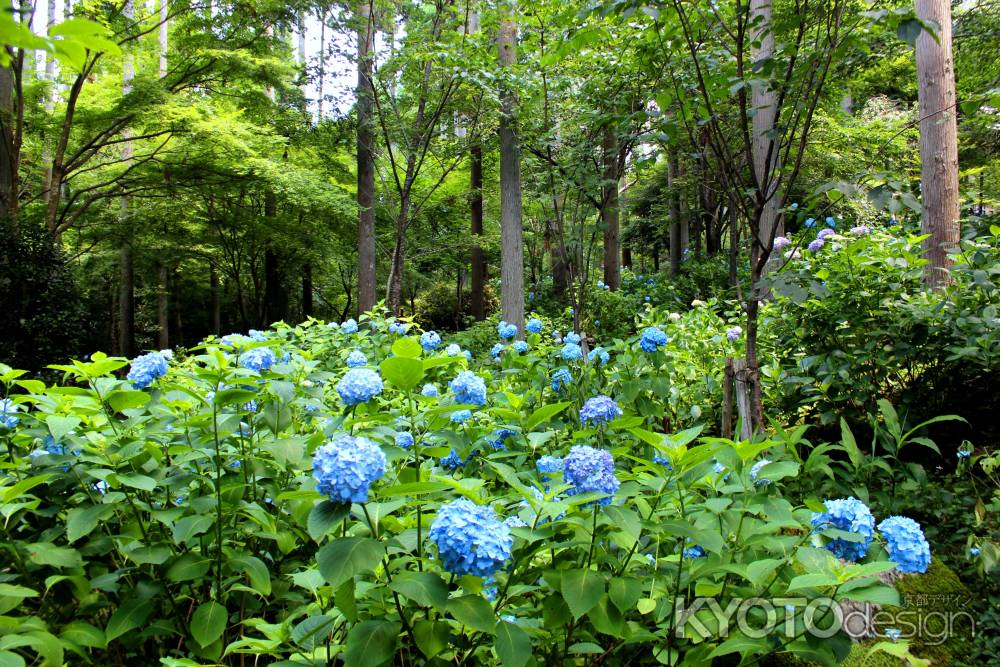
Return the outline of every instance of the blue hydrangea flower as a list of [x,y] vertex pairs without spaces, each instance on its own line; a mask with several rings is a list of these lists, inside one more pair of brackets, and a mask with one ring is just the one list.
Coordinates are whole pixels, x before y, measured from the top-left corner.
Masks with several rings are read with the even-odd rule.
[[543,482],[551,481],[549,475],[564,472],[564,459],[549,455],[545,455],[536,460],[536,468],[540,474]]
[[[683,550],[683,558],[687,559],[691,559],[698,558],[705,556],[705,552],[703,548],[699,545],[694,545]],[[690,542],[690,538],[688,538],[687,542]]]
[[528,300],[530,301],[534,301],[535,297],[535,293],[533,292],[529,292],[528,296]]
[[582,359],[583,353],[581,346],[575,343],[567,342],[562,346],[560,353],[561,358],[566,361],[574,361]]
[[655,352],[660,348],[667,344],[667,334],[657,327],[651,327],[644,329],[639,342],[640,347],[644,352],[651,353]]
[[644,301],[648,303],[649,301],[650,303],[651,297],[647,295],[645,296],[644,297]]
[[448,455],[440,459],[440,465],[444,468],[450,471],[454,471],[464,466],[472,456],[470,453],[469,459],[462,459],[453,448]]
[[910,573],[925,573],[931,561],[930,548],[920,525],[915,521],[907,517],[899,516],[891,516],[879,523],[878,528],[885,539],[890,560],[897,564],[897,570]]
[[564,462],[564,480],[572,486],[567,493],[573,495],[594,492],[608,494],[597,502],[602,505],[609,505],[620,484],[614,473],[614,460],[609,452],[591,447],[578,445],[572,447]]
[[421,395],[425,397],[435,397],[439,396],[439,391],[435,385],[428,383],[423,386],[421,391]]
[[780,250],[790,245],[791,245],[792,241],[786,237],[782,236],[776,236],[773,243],[773,248],[776,250]]
[[713,473],[716,475],[723,475],[722,480],[725,481],[729,479],[730,474],[727,469],[721,462],[715,461],[713,467]]
[[538,334],[542,332],[543,325],[540,319],[536,318],[532,318],[527,322],[526,326],[526,330],[531,333]]
[[824,239],[835,234],[834,230],[825,228],[819,231],[817,235],[817,239]]
[[889,639],[894,642],[899,640],[902,636],[902,631],[897,628],[886,628],[883,633],[885,637]]
[[500,356],[504,350],[504,346],[500,343],[496,343],[491,349],[490,354],[494,361],[499,362],[500,360]]
[[825,244],[825,240],[818,238],[809,243],[807,249],[811,252],[818,252]]
[[509,527],[498,519],[492,507],[477,505],[464,497],[440,507],[430,529],[429,536],[437,547],[439,556],[445,569],[456,576],[469,574],[486,578],[490,578],[509,560],[513,543]]
[[828,216],[825,221],[828,226],[828,227],[833,228],[836,226],[836,222],[834,217],[830,216]]
[[508,438],[516,435],[516,431],[505,428],[501,428],[494,432],[493,439],[489,442],[494,450],[502,450],[506,449],[506,441]]
[[563,367],[554,371],[551,377],[552,389],[555,391],[559,391],[569,386],[572,382],[572,376],[567,368]]
[[506,321],[500,321],[497,327],[498,336],[503,340],[509,340],[515,337],[517,334],[518,329],[516,325],[507,323]]
[[969,458],[973,452],[968,449],[962,449],[957,452],[957,458],[962,459]]
[[726,333],[727,341],[734,342],[738,341],[741,337],[743,332],[742,328],[738,326],[735,326],[727,329]]
[[659,454],[654,454],[653,459],[653,463],[663,466],[668,470],[673,470],[671,461],[667,458]]
[[392,322],[389,326],[389,332],[394,334],[401,335],[405,335],[408,329],[408,325],[404,323],[396,322]]
[[446,346],[445,352],[448,357],[454,357],[459,356],[462,352],[461,347],[457,344],[453,343]]
[[363,437],[354,437],[342,434],[317,449],[313,458],[313,474],[317,482],[317,490],[335,502],[367,502],[370,485],[385,475],[386,459],[381,449]]
[[251,328],[248,332],[248,336],[252,341],[259,342],[263,342],[267,340],[267,337],[265,333]]
[[270,368],[275,363],[276,359],[274,353],[270,348],[264,347],[258,347],[242,354],[239,360],[241,365],[245,368],[259,372]]
[[856,561],[863,557],[866,553],[874,534],[875,522],[870,510],[858,499],[851,497],[825,501],[826,512],[812,514],[811,523],[814,533],[833,528],[858,534],[862,540],[858,542],[835,538],[825,545],[826,549],[843,560]]
[[[528,524],[526,522],[516,515],[513,515],[504,520],[503,524],[509,528],[514,528],[527,527]],[[504,618],[509,618],[513,619],[513,617],[501,617]],[[514,622],[513,620],[508,622]]]
[[514,350],[520,354],[523,354],[527,352],[529,347],[527,341],[519,340],[514,342],[512,346]]
[[462,404],[481,405],[485,405],[487,401],[486,386],[484,380],[470,371],[463,371],[449,383],[449,387],[454,394],[458,403]]
[[471,410],[463,409],[451,413],[450,418],[451,422],[456,423],[463,423],[471,418],[472,416]]
[[592,364],[597,363],[602,366],[609,363],[610,357],[609,353],[602,347],[596,347],[588,353],[588,362]]
[[436,331],[428,331],[421,334],[419,341],[423,349],[428,352],[435,350],[441,345],[441,337]]
[[356,321],[352,318],[344,322],[340,325],[341,331],[346,334],[352,334],[357,333],[358,329],[358,325]]
[[850,231],[852,235],[861,236],[869,234],[871,230],[868,226],[864,225],[860,225],[851,228]]
[[132,382],[133,386],[138,389],[143,389],[149,386],[156,379],[165,375],[168,370],[168,361],[158,352],[151,352],[140,356],[132,360],[127,379]]
[[382,379],[376,371],[366,368],[351,368],[337,385],[337,391],[344,402],[348,407],[367,402],[382,392],[383,388]]
[[414,443],[414,438],[411,432],[400,432],[395,435],[395,444],[402,449],[410,449]]
[[11,398],[0,399],[0,428],[9,429],[14,429],[20,421],[20,417],[15,414],[19,411],[20,407],[17,403],[16,405]]
[[564,342],[579,345],[582,339],[582,338],[577,332],[571,332],[566,334]]
[[811,217],[807,219],[806,219],[803,225],[807,228],[813,228],[815,225],[815,219]]
[[361,367],[367,365],[368,360],[365,354],[360,350],[354,349],[348,356],[346,360],[347,367],[354,368]]
[[597,284],[598,289],[603,289],[607,286],[606,285],[603,281],[604,280],[599,280],[598,279]]
[[600,425],[605,424],[623,415],[623,412],[614,400],[607,396],[603,395],[598,396],[588,399],[579,413],[580,417],[581,423],[586,424]]
[[771,463],[771,460],[765,458],[760,460],[751,467],[750,476],[755,485],[760,486],[765,486],[771,483],[770,480],[763,478],[758,479],[758,473],[763,467]]
[[971,547],[969,550],[969,555],[972,557],[978,557],[981,553],[981,552],[980,548],[976,547]]

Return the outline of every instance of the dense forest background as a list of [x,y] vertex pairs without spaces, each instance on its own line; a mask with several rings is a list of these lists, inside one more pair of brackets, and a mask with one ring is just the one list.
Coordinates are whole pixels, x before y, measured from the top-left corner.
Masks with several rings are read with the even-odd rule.
[[[363,3],[265,2],[60,2],[15,4],[8,25],[83,41],[73,53],[9,46],[0,92],[4,234],[0,278],[6,362],[29,368],[102,348],[128,356],[139,350],[193,344],[206,336],[313,317],[342,320],[382,299],[393,313],[413,316],[426,327],[455,331],[499,309],[503,137],[513,137],[520,168],[519,196],[524,292],[531,308],[556,312],[571,306],[588,323],[588,292],[597,280],[616,292],[622,271],[690,277],[687,294],[749,290],[747,262],[761,214],[790,234],[817,220],[897,221],[914,231],[920,223],[918,78],[913,43],[935,30],[906,3],[777,3],[773,26],[744,8],[690,3],[534,3],[517,7],[461,1]],[[979,220],[993,211],[998,187],[996,86],[1000,72],[1000,3],[953,2],[957,106],[962,216]],[[755,211],[753,158],[748,147],[760,138],[754,104],[760,94],[774,94],[779,115],[770,131],[776,195]],[[102,31],[81,29],[79,19],[91,19]]]

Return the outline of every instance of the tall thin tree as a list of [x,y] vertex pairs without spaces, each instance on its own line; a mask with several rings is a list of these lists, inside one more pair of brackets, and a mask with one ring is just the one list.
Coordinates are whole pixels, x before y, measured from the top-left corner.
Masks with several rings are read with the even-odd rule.
[[602,153],[603,167],[604,171],[601,204],[601,213],[603,229],[604,258],[603,265],[604,274],[603,281],[611,291],[618,291],[620,284],[620,236],[618,190],[619,184],[619,151],[618,140],[614,125],[609,123],[603,130]]
[[923,30],[916,40],[916,60],[918,79],[918,101],[920,124],[921,188],[923,204],[922,232],[930,236],[923,242],[926,260],[925,283],[934,290],[948,284],[949,251],[957,246],[960,239],[960,204],[959,195],[955,77],[952,53],[952,24],[949,0],[916,0],[916,13],[919,20],[937,25],[937,34],[933,35]]
[[357,86],[357,201],[359,209],[358,238],[358,286],[359,314],[374,308],[376,288],[375,223],[374,200],[375,196],[374,129],[374,87],[372,79],[374,38],[373,0],[360,0],[358,11],[357,46],[358,81]]
[[[500,179],[501,271],[501,293],[502,317],[506,321],[517,326],[519,335],[524,335],[523,243],[520,156],[516,116],[516,95],[509,82],[503,82],[501,92],[501,104],[499,125]],[[517,25],[515,15],[515,0],[508,0],[502,5],[498,39],[499,62],[508,77],[516,61]]]

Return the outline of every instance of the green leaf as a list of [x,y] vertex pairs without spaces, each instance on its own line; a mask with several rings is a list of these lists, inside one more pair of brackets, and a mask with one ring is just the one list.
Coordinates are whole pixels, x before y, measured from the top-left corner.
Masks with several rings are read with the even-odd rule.
[[97,523],[113,513],[114,509],[112,505],[95,505],[86,507],[77,507],[67,511],[66,526],[66,540],[71,543],[90,534],[97,527]]
[[336,503],[328,500],[315,504],[307,517],[307,530],[311,538],[317,542],[346,517],[350,511],[350,503]]
[[194,580],[203,577],[208,571],[212,561],[207,557],[199,553],[193,552],[189,552],[181,555],[168,569],[166,575],[169,580],[177,582]]
[[515,624],[504,621],[498,621],[495,630],[494,648],[503,667],[523,667],[528,661],[532,654],[532,648],[530,639],[525,631]]
[[840,420],[841,434],[841,443],[849,458],[854,469],[858,470],[862,462],[863,458],[852,431],[845,419],[841,416]]
[[417,646],[427,659],[431,659],[443,651],[449,646],[451,631],[451,627],[447,622],[439,621],[419,620],[414,625],[414,635]]
[[45,420],[48,429],[53,438],[58,444],[69,432],[74,430],[81,422],[80,418],[54,415],[48,415]]
[[227,626],[228,614],[224,606],[214,601],[210,601],[202,604],[197,608],[193,615],[190,626],[192,635],[196,642],[203,647],[207,647],[221,637]]
[[155,608],[148,599],[138,598],[126,602],[117,608],[109,619],[105,631],[105,635],[108,642],[113,641],[128,632],[142,626]]
[[148,393],[142,391],[132,390],[117,390],[110,393],[106,398],[107,402],[115,412],[121,412],[125,410],[140,407],[146,405],[149,401],[151,397]]
[[234,567],[246,573],[248,577],[251,587],[259,593],[264,596],[270,595],[272,589],[270,573],[265,563],[260,559],[254,556],[247,554],[242,554],[230,558],[229,561]]
[[0,597],[10,597],[22,599],[27,598],[38,597],[38,593],[33,589],[23,586],[5,583],[0,583]]
[[621,576],[612,578],[609,584],[608,597],[622,613],[627,613],[633,610],[643,592],[643,585],[641,580],[633,577],[624,577]]
[[218,407],[224,407],[230,405],[241,405],[255,398],[258,392],[236,388],[218,391],[214,396],[214,404]]
[[448,586],[438,574],[431,572],[422,572],[406,571],[396,575],[389,586],[393,590],[425,607],[443,608],[448,598]]
[[86,622],[80,621],[73,621],[65,626],[60,634],[60,639],[81,647],[92,648],[104,648],[107,643],[104,632],[98,628]]
[[315,615],[306,618],[294,627],[291,634],[292,641],[307,651],[311,651],[326,641],[330,632],[333,628],[336,618],[326,615]]
[[535,427],[552,419],[572,404],[569,402],[560,402],[553,404],[545,405],[533,411],[530,417],[525,421],[525,431],[532,431]]
[[395,653],[397,637],[400,628],[398,624],[383,620],[368,620],[354,626],[348,634],[344,662],[345,667],[375,667],[391,660]]
[[392,353],[397,357],[416,359],[422,355],[423,351],[422,347],[416,337],[404,337],[396,339],[391,348]]
[[492,606],[483,596],[474,594],[451,599],[447,605],[447,609],[456,620],[467,627],[487,633],[493,633],[495,629],[496,619]]
[[135,488],[149,492],[153,491],[156,487],[156,481],[152,478],[148,476],[135,473],[125,473],[116,475],[118,481],[122,484],[131,488]]
[[189,542],[195,537],[207,531],[214,525],[215,521],[214,515],[204,514],[199,515],[192,515],[184,517],[177,521],[173,526],[172,534],[174,543],[178,545],[182,545]]
[[780,461],[767,464],[758,471],[758,480],[765,479],[773,482],[788,477],[795,477],[799,471],[799,464],[793,461]]
[[0,667],[25,667],[24,659],[19,655],[10,651],[0,650]]
[[46,542],[27,545],[30,562],[40,565],[47,565],[60,568],[70,568],[81,567],[83,562],[79,553],[74,549],[66,547],[61,547]]
[[561,588],[563,597],[573,614],[574,618],[578,619],[591,610],[598,602],[604,593],[605,585],[604,579],[598,572],[584,569],[563,570]]
[[371,538],[357,537],[342,537],[331,542],[319,550],[316,558],[319,569],[325,580],[335,588],[345,581],[360,573],[372,571],[378,566],[385,552],[385,546]]
[[844,592],[838,594],[837,599],[844,598],[861,602],[867,602],[884,606],[900,606],[900,596],[898,591],[893,587],[880,584],[875,584],[868,586],[854,589]]
[[414,388],[423,380],[424,370],[422,362],[418,359],[397,356],[385,359],[379,364],[384,379],[402,390],[408,390]]

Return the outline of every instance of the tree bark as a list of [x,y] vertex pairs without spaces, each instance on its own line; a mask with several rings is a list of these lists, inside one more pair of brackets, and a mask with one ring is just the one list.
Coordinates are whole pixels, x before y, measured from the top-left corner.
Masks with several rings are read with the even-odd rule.
[[158,38],[159,44],[159,78],[166,77],[168,65],[167,55],[168,49],[168,20],[169,15],[168,0],[159,0],[159,21],[160,21]]
[[158,268],[157,303],[158,345],[159,349],[166,349],[170,347],[169,338],[169,290],[168,279],[169,273],[166,264],[161,263]]
[[[762,209],[758,228],[760,241],[764,247],[770,248],[774,237],[783,233],[779,217],[778,172],[780,166],[778,158],[779,149],[774,130],[777,117],[777,92],[768,82],[768,78],[763,76],[751,83],[751,101],[754,114],[752,119],[754,172],[756,177],[758,206]],[[774,56],[775,44],[772,22],[772,0],[750,0],[751,56],[755,65],[766,62]]]
[[374,44],[373,0],[360,0],[358,15],[358,69],[357,102],[358,123],[357,136],[357,201],[359,209],[358,240],[358,314],[372,310],[375,305],[376,280],[375,261],[375,215],[374,211],[375,181],[374,148],[375,136],[373,120],[374,89],[372,81],[372,52]]
[[680,216],[680,195],[678,189],[679,164],[675,149],[671,147],[668,153],[668,164],[667,175],[670,206],[669,214],[670,218],[670,244],[669,248],[670,258],[669,274],[674,277],[680,273],[682,246],[682,228]]
[[925,282],[930,289],[939,289],[950,282],[948,271],[951,264],[947,256],[958,244],[960,237],[960,209],[958,171],[956,96],[952,50],[952,24],[949,0],[916,0],[916,12],[918,19],[938,24],[937,40],[925,30],[916,39],[916,59],[918,78],[918,99],[920,126],[921,185],[923,204],[922,232],[930,235],[924,242],[924,253],[928,263],[925,268]]
[[220,282],[219,274],[214,264],[210,267],[210,286],[211,308],[211,319],[212,333],[216,335],[221,335],[221,305]]
[[[501,114],[499,122],[500,176],[501,276],[502,318],[517,327],[519,337],[524,335],[523,243],[520,158],[516,118],[516,97],[509,85],[504,84],[501,93]],[[499,58],[501,69],[509,71],[515,62],[517,33],[514,2],[510,0],[502,10],[498,39]]]
[[620,286],[620,267],[619,263],[620,243],[620,235],[618,201],[618,142],[614,127],[610,124],[604,128],[603,139],[603,164],[604,168],[601,217],[603,225],[604,259],[603,265],[604,271],[603,281],[611,291],[617,291]]
[[[122,196],[120,202],[121,210],[120,223],[123,228],[121,233],[122,243],[119,254],[120,265],[118,335],[118,354],[127,357],[133,356],[135,347],[134,288],[134,264],[133,231],[129,213],[130,204],[128,196]],[[127,50],[123,57],[123,76],[122,93],[124,97],[131,92],[135,74],[134,67],[134,56]],[[133,146],[129,139],[132,130],[126,129],[123,133],[126,140],[123,144],[122,151],[123,161],[127,163],[133,155]],[[126,0],[122,14],[130,21],[134,16],[133,0]],[[53,168],[53,188],[61,187],[61,170]],[[52,204],[58,205],[58,197],[56,191],[50,194],[50,212]]]
[[302,319],[305,320],[312,316],[314,311],[313,292],[313,281],[312,264],[308,263],[303,267],[302,278],[302,292],[301,299]]
[[478,321],[485,319],[485,286],[487,278],[487,269],[485,255],[479,240],[483,233],[483,194],[482,171],[482,145],[477,141],[470,148],[471,231],[474,242],[471,249],[471,293],[470,306],[473,317]]

